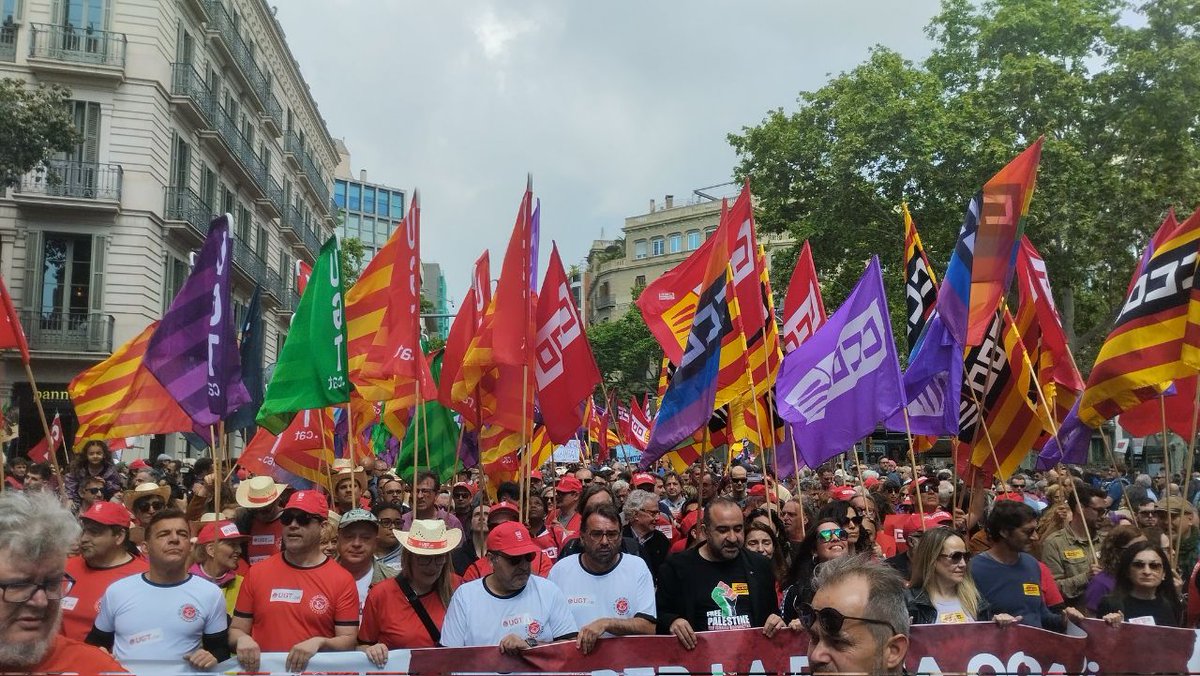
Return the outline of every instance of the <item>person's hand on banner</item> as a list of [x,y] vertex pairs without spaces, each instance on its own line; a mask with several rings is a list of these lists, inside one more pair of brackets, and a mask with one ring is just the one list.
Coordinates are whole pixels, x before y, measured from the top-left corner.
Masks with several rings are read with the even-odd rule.
[[670,633],[676,637],[681,645],[688,650],[693,650],[696,646],[696,635],[689,622],[684,618],[677,618],[670,626]]
[[768,617],[764,623],[762,630],[763,635],[771,639],[777,631],[788,626],[778,614],[773,614]]
[[290,672],[299,672],[304,670],[307,666],[310,659],[321,649],[325,641],[325,637],[315,637],[302,641],[293,646],[289,652],[285,661],[285,667]]
[[1077,625],[1081,624],[1085,617],[1082,612],[1075,608],[1067,606],[1063,611],[1063,616],[1069,621]]
[[194,668],[199,669],[206,670],[218,664],[216,657],[206,650],[202,649],[198,649],[184,656],[185,661]]
[[253,672],[257,671],[260,663],[261,652],[259,646],[248,633],[238,638],[236,649],[236,653],[238,661],[247,671]]
[[389,656],[387,646],[382,643],[375,643],[377,644],[360,646],[360,650],[363,651],[374,666],[382,668],[387,662]]
[[1123,612],[1119,610],[1105,615],[1101,619],[1112,627],[1117,627],[1123,622],[1124,618]]
[[1013,616],[1006,613],[998,613],[993,616],[993,622],[999,626],[1009,626],[1017,624],[1023,619],[1023,616]]
[[577,647],[584,655],[588,654],[594,649],[596,642],[607,630],[607,623],[605,618],[600,618],[580,628],[576,641]]
[[531,646],[523,639],[515,634],[511,633],[502,638],[499,644],[499,648],[500,652],[510,655],[517,655],[526,650]]

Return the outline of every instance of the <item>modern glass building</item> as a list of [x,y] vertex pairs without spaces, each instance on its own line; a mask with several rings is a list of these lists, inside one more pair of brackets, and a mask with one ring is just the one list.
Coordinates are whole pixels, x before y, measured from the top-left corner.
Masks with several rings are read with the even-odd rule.
[[367,261],[381,248],[403,217],[406,209],[406,195],[403,191],[371,183],[337,178],[334,182],[334,201],[340,213],[341,222],[338,228],[338,236],[357,238],[363,243]]

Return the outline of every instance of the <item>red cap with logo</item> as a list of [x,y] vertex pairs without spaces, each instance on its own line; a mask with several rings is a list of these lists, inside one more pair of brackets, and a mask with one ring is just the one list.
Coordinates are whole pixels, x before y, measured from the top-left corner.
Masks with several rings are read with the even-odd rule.
[[502,511],[510,511],[519,518],[520,512],[519,505],[510,501],[506,500],[491,505],[489,514],[493,514]]
[[839,486],[831,489],[831,497],[836,500],[841,501],[848,501],[855,497],[856,493],[855,488],[848,486]]
[[559,480],[555,488],[556,492],[567,493],[581,493],[583,488],[580,480],[576,477],[572,475],[566,475]]
[[466,482],[458,482],[452,487],[452,491],[461,489],[466,490],[472,497],[476,493],[476,489],[474,485],[470,483]]
[[329,510],[328,502],[323,494],[314,490],[295,491],[283,509],[296,509],[316,516],[327,517]]
[[510,556],[522,556],[539,552],[540,548],[533,540],[525,526],[517,521],[510,521],[498,525],[489,532],[486,542],[488,551],[501,553]]
[[533,479],[542,480],[543,478],[542,472],[539,470],[534,470],[530,472],[530,478]]
[[249,535],[242,534],[239,530],[236,524],[231,521],[223,521],[219,522],[211,522],[205,525],[200,531],[196,540],[196,544],[205,544],[216,541],[218,537],[223,540],[249,539]]
[[756,484],[750,487],[748,491],[748,496],[759,496],[766,497],[766,488],[764,484]]
[[99,501],[93,503],[86,512],[82,514],[80,518],[90,520],[100,524],[128,528],[133,516],[123,504],[104,501]]
[[655,477],[649,473],[641,472],[633,475],[631,480],[631,484],[634,488],[644,485],[649,485],[652,489],[656,483]]

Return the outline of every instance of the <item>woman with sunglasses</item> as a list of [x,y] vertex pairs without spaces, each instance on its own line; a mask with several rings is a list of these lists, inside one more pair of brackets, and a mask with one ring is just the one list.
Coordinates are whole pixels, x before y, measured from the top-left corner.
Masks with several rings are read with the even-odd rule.
[[115,465],[111,452],[103,440],[88,440],[65,475],[65,485],[66,493],[78,510],[80,503],[79,491],[82,483],[89,477],[98,477],[104,481],[104,495],[111,496],[121,492],[123,488],[123,480]]
[[848,501],[836,500],[822,508],[817,517],[817,521],[826,520],[835,521],[842,524],[847,534],[847,542],[850,546],[851,553],[873,553],[873,543],[867,538],[862,537],[862,528],[863,516]]
[[1084,607],[1090,617],[1099,617],[1099,607],[1101,600],[1115,589],[1121,555],[1126,548],[1134,543],[1147,541],[1145,535],[1137,528],[1130,525],[1116,527],[1110,531],[1104,540],[1099,552],[1098,557],[1102,571],[1093,576],[1089,582],[1084,595]]
[[818,518],[814,529],[808,533],[800,545],[786,574],[783,578],[784,594],[782,605],[783,619],[790,623],[797,619],[795,608],[800,604],[810,602],[815,592],[810,583],[818,566],[823,563],[850,554],[848,534],[842,522],[828,518]]
[[912,578],[910,582],[907,601],[913,624],[944,624],[994,620],[999,624],[1006,625],[1015,623],[1017,618],[1001,613],[993,617],[990,605],[979,593],[969,573],[968,562],[971,556],[963,539],[953,530],[943,525],[927,531],[921,538],[914,553],[912,564]]
[[1099,610],[1102,619],[1114,625],[1124,621],[1161,626],[1179,627],[1183,609],[1182,603],[1176,591],[1175,576],[1166,553],[1159,545],[1147,541],[1129,545],[1121,554],[1114,592],[1101,600]]

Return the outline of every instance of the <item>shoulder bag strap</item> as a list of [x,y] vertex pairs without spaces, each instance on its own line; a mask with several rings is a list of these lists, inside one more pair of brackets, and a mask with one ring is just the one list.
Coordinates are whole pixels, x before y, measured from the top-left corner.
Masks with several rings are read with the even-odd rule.
[[440,644],[440,631],[435,624],[422,602],[406,579],[402,576],[397,576],[395,579],[435,644]]

